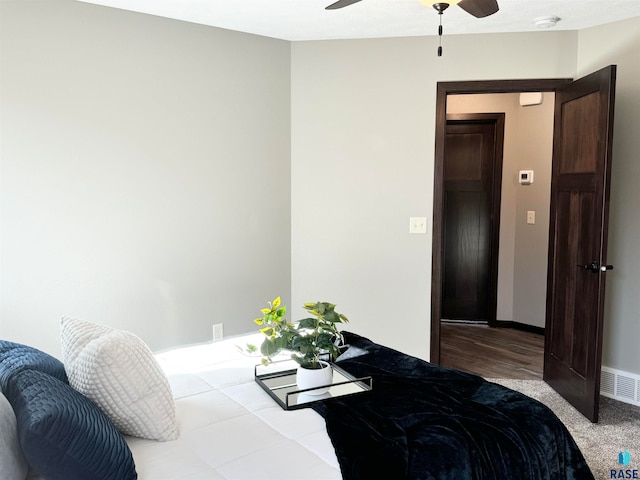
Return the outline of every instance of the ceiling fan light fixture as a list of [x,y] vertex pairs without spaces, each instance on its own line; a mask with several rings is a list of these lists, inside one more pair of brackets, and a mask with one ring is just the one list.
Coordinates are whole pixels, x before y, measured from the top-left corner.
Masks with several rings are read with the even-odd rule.
[[442,57],[442,35],[443,31],[442,24],[442,14],[450,5],[454,5],[460,2],[462,0],[448,0],[444,2],[435,2],[432,0],[419,0],[422,4],[427,5],[431,5],[438,13],[440,17],[440,23],[438,28],[439,44],[437,52],[438,57]]
[[462,0],[446,0],[442,2],[438,2],[433,0],[419,0],[419,2],[426,6],[434,6],[439,3],[444,3],[448,5],[446,6],[452,6],[460,2]]
[[440,2],[432,0],[419,0],[419,2],[426,6],[430,6],[434,8],[440,14],[450,6],[452,6],[460,2],[462,0],[447,0]]

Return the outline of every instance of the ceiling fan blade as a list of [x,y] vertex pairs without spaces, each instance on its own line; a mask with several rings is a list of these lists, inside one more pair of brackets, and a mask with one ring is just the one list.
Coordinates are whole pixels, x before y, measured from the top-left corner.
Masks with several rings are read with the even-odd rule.
[[357,3],[362,0],[338,0],[338,1],[324,8],[328,10],[338,9],[349,6],[353,4]]
[[500,9],[496,0],[462,0],[457,4],[467,12],[475,17],[480,18],[486,17],[491,15],[497,12]]

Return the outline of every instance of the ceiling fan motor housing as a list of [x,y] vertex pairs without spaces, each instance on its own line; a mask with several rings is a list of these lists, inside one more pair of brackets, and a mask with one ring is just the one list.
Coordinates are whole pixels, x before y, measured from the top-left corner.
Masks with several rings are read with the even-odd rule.
[[433,8],[441,15],[450,5],[449,3],[443,2],[437,2],[432,4]]

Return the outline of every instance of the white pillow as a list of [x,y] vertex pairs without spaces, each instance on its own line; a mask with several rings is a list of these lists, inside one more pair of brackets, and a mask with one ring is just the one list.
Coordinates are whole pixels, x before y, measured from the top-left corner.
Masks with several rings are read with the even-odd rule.
[[23,480],[27,477],[28,469],[28,465],[21,448],[17,434],[17,429],[16,418],[11,405],[4,395],[0,391],[0,479],[5,480]]
[[122,433],[141,438],[164,441],[173,440],[178,437],[173,396],[167,378],[147,345],[133,333],[81,320],[65,317],[61,320],[61,337],[63,358],[70,385],[96,403]]

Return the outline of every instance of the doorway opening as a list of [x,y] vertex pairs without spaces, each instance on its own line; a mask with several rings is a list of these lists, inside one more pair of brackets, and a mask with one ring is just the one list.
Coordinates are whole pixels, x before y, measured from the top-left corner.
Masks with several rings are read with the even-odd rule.
[[[446,119],[447,123],[444,164],[443,249],[441,335],[441,364],[478,374],[525,379],[541,379],[543,359],[551,169],[553,138],[554,94],[550,92],[540,93],[534,103],[520,92],[504,93],[449,95],[447,99]],[[492,135],[481,135],[482,130],[471,122],[490,124],[491,120],[500,122]],[[522,170],[533,172],[527,182],[519,183],[519,177]],[[486,158],[493,151],[496,163],[488,169]]]
[[472,82],[438,82],[436,104],[436,132],[433,231],[432,289],[431,334],[431,362],[441,364],[441,350],[440,345],[443,289],[442,274],[444,266],[444,258],[443,254],[445,238],[444,224],[445,172],[445,152],[448,97],[461,95],[532,92],[553,92],[562,86],[570,83],[572,79],[539,79],[535,80],[484,81]]

